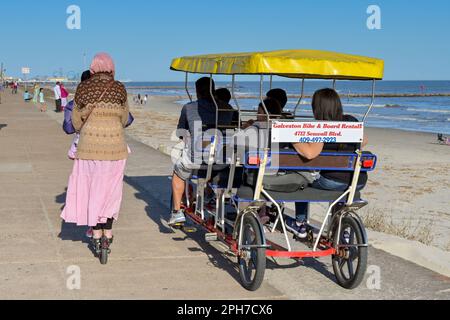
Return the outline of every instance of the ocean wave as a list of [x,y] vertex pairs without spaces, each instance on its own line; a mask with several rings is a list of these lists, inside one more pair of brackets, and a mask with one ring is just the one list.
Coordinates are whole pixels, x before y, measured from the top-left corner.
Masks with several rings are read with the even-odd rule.
[[431,109],[413,108],[407,108],[406,111],[413,111],[426,112],[435,113],[450,114],[450,110],[445,110]]
[[[365,108],[369,107],[369,104],[365,104],[361,103],[362,104],[355,103],[351,104],[353,103],[343,103],[344,107],[348,106],[349,107],[367,107]],[[383,108],[387,106],[383,104],[384,105],[379,104],[375,104],[374,103],[373,108]]]
[[423,119],[410,117],[400,116],[394,116],[374,115],[370,115],[370,118],[381,119],[388,119],[392,121],[406,121],[425,122],[436,122],[440,120],[432,119]]

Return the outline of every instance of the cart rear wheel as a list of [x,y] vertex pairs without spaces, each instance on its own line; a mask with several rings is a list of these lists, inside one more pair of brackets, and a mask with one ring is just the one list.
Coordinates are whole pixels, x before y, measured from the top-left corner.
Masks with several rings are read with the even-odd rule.
[[[264,279],[266,264],[266,248],[243,248],[240,255],[238,258],[239,269],[241,282],[244,288],[250,291],[255,291],[260,287]],[[260,225],[256,217],[251,214],[247,214],[244,218],[242,232],[242,245],[254,245],[259,246],[263,245],[263,239],[260,230]]]
[[[366,272],[367,264],[368,249],[367,246],[352,246],[354,247],[340,248],[342,254],[333,255],[332,259],[333,269],[339,285],[347,289],[355,289],[362,281]],[[337,224],[333,238],[333,243],[337,243],[339,238],[339,244],[343,245],[347,244],[352,245],[365,243],[362,231],[359,224],[354,217],[347,216],[342,219],[342,224],[340,234],[337,234],[338,230]]]

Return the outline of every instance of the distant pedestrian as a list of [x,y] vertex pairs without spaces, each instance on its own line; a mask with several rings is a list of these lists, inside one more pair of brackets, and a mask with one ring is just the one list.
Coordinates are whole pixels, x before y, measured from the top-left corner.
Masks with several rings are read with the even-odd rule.
[[61,93],[60,82],[57,82],[54,88],[53,87],[55,99],[55,108],[56,106],[55,112],[61,112],[61,106],[62,100]]
[[14,83],[13,81],[12,90],[12,94],[17,94],[18,92],[18,84],[16,80]]
[[144,105],[147,105],[148,100],[148,96],[147,93],[144,97]]
[[138,104],[142,104],[142,101],[141,96],[142,95],[138,94]]
[[63,84],[64,83],[60,83],[61,99],[61,111],[65,111],[64,110],[67,105],[67,99],[69,95],[68,91],[66,89]]
[[38,102],[40,92],[40,88],[38,84],[36,84],[34,85],[33,98],[33,102],[36,103]]
[[39,99],[40,110],[41,112],[45,112],[47,111],[47,107],[45,101],[44,93],[43,88],[40,88],[39,91],[39,95],[38,93]]

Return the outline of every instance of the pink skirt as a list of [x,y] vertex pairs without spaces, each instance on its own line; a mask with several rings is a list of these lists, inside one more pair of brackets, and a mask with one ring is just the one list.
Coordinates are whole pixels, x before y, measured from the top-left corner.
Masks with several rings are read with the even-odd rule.
[[123,182],[126,160],[112,161],[78,160],[74,160],[73,170],[69,180],[65,206],[60,217],[67,223],[74,223],[80,226],[95,226],[100,223],[106,223],[107,219],[112,218],[117,221],[122,201]]

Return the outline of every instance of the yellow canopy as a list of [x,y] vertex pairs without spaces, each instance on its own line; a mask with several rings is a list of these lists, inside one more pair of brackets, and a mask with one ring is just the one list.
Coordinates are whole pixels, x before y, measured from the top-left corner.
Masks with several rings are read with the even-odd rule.
[[311,50],[279,50],[277,51],[201,55],[176,58],[172,61],[171,68],[173,70],[182,71],[192,73],[233,75],[234,74],[255,74],[276,75],[294,78],[333,79],[363,80],[382,79],[384,70],[384,60],[361,56],[351,55],[327,51]]

